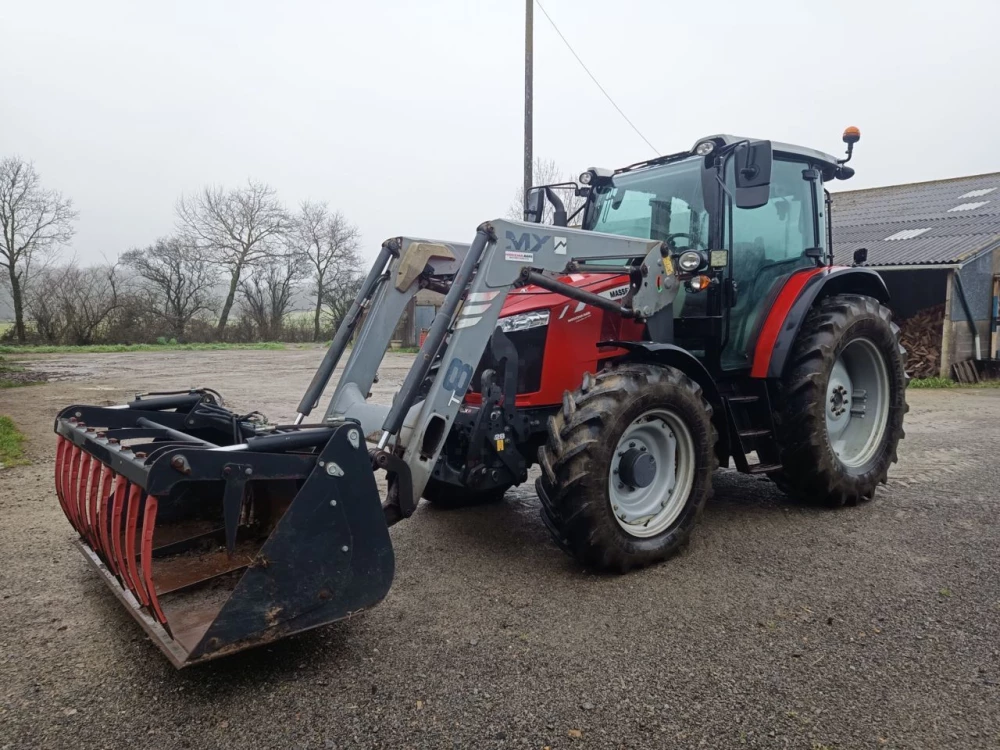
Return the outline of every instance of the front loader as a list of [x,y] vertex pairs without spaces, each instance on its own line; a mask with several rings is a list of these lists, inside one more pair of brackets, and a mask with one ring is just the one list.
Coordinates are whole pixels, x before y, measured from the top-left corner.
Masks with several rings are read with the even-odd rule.
[[[190,665],[351,616],[383,599],[391,584],[395,562],[388,527],[413,513],[421,497],[448,506],[499,499],[507,488],[525,481],[537,460],[542,518],[558,545],[590,567],[620,571],[666,559],[686,542],[710,493],[713,469],[732,460],[738,470],[766,475],[792,494],[835,506],[869,499],[885,475],[902,434],[906,378],[882,280],[866,269],[833,266],[823,181],[851,175],[844,162],[814,150],[714,135],[684,152],[616,171],[590,169],[576,189],[586,197],[581,227],[571,228],[553,189],[533,190],[527,222],[500,220],[480,225],[471,245],[399,237],[386,241],[303,397],[292,425],[269,425],[255,413],[238,414],[210,389],[148,394],[118,407],[70,406],[57,415],[56,490],[82,552],[177,667]],[[393,332],[413,296],[423,288],[443,292],[443,303],[392,405],[373,404],[368,397]],[[321,420],[308,421],[351,343],[350,352]],[[557,226],[539,226],[545,198],[554,202]]]

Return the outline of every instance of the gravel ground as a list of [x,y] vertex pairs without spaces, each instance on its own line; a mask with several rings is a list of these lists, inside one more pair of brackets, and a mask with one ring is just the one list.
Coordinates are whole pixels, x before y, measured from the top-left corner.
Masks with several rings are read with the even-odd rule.
[[[716,474],[716,494],[688,551],[664,565],[622,577],[595,576],[580,569],[548,540],[530,485],[510,492],[502,505],[446,512],[422,504],[413,518],[392,528],[398,575],[385,602],[357,618],[197,668],[176,672],[77,553],[52,489],[52,416],[64,404],[118,402],[135,391],[201,384],[220,388],[235,407],[259,408],[274,420],[290,418],[321,354],[320,350],[147,353],[35,358],[33,364],[60,379],[45,385],[0,392],[0,413],[11,415],[27,435],[29,464],[0,474],[0,748],[640,748],[1000,748],[1000,554],[998,518],[1000,390],[912,391],[901,460],[873,504],[834,512],[800,507],[765,481],[725,471]],[[401,380],[410,357],[389,357],[376,396],[387,399]]]

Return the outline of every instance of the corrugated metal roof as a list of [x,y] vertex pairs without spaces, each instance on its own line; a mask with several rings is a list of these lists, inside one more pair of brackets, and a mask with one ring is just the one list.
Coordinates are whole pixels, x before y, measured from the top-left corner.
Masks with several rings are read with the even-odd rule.
[[960,262],[1000,243],[1000,172],[952,179],[833,193],[834,253],[842,261],[860,247],[868,248],[868,265],[916,265]]

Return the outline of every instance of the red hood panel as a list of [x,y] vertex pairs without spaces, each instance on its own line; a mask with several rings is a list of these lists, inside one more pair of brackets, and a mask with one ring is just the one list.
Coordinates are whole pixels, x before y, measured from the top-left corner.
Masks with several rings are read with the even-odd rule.
[[[566,297],[560,294],[551,292],[534,285],[529,285],[509,293],[500,313],[501,317],[543,309],[550,309],[567,301]],[[623,274],[619,275],[603,274],[572,274],[558,277],[559,281],[595,293],[599,293],[623,286],[628,284],[628,276]]]

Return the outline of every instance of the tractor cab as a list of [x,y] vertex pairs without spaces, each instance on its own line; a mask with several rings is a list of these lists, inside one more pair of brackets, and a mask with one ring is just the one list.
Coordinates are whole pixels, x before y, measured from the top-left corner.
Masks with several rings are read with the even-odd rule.
[[663,241],[685,281],[674,302],[674,343],[694,353],[713,370],[734,370],[751,366],[756,333],[776,291],[795,272],[832,264],[828,195],[823,187],[824,181],[850,178],[854,171],[845,165],[860,134],[852,127],[843,135],[849,152],[845,160],[808,148],[719,134],[700,139],[691,150],[644,161],[614,171],[592,168],[582,174],[576,192],[587,200],[576,216],[567,217],[553,189],[567,185],[533,188],[527,201],[526,221],[536,221],[543,215],[545,200],[555,202],[554,221],[577,219],[587,231]]

